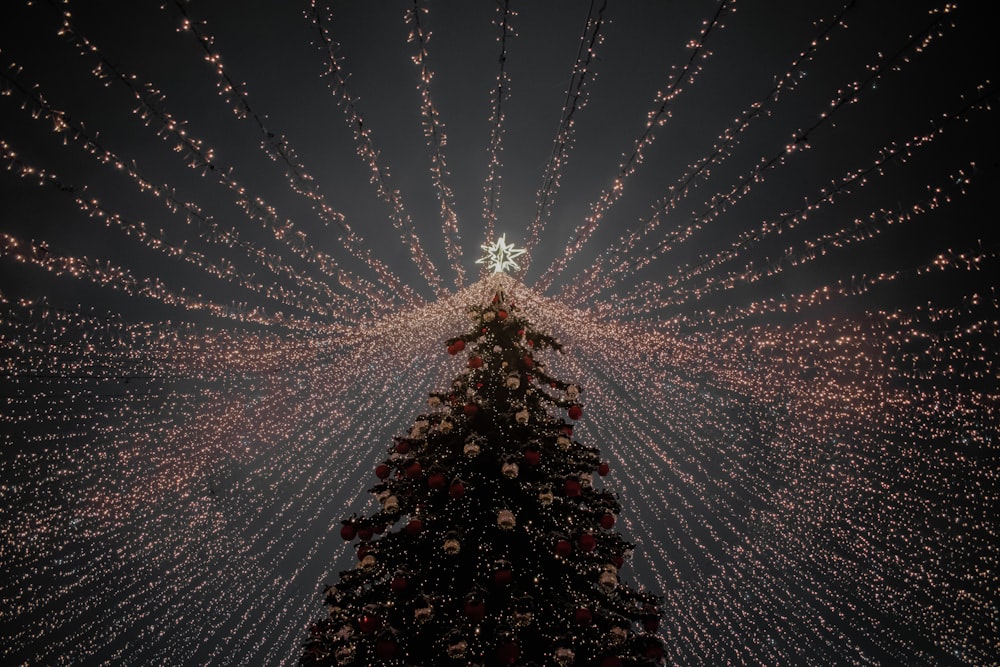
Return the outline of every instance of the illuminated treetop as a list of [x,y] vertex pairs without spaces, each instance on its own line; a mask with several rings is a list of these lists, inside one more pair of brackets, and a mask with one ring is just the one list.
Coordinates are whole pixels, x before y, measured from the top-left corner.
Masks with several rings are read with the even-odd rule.
[[500,236],[496,242],[481,245],[481,248],[486,252],[485,256],[479,259],[476,263],[485,264],[496,273],[501,273],[505,272],[509,269],[519,269],[521,268],[514,259],[524,254],[527,250],[516,247],[512,244],[506,244],[505,234]]

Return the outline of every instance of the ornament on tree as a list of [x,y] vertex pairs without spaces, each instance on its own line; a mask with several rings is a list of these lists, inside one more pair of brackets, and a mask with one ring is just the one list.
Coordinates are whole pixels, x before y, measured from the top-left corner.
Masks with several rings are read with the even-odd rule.
[[568,436],[561,434],[556,438],[556,444],[561,450],[565,451],[569,449],[572,443],[572,442]]
[[461,546],[456,534],[450,533],[446,537],[443,543],[443,550],[448,555],[456,555],[460,552]]
[[497,523],[502,530],[512,530],[515,526],[515,516],[510,510],[504,509],[498,513]]
[[398,646],[394,639],[388,637],[381,637],[375,641],[375,649],[376,657],[382,660],[390,660],[395,656]]
[[602,592],[606,594],[610,594],[614,591],[618,584],[617,569],[612,565],[606,565],[603,570],[599,578],[598,585]]
[[543,506],[547,506],[552,504],[554,499],[554,494],[550,488],[547,487],[540,490],[538,497],[539,501]]
[[519,467],[517,463],[508,461],[502,464],[501,469],[502,474],[509,479],[513,479],[519,476]]
[[451,485],[449,489],[449,493],[452,498],[457,499],[462,498],[466,492],[466,488],[464,483],[460,480],[455,480]]
[[446,434],[451,432],[454,428],[454,424],[450,418],[445,418],[441,420],[439,425],[439,429],[442,433]]
[[464,658],[466,654],[468,646],[468,643],[463,639],[447,645],[447,651],[448,657],[456,660]]
[[515,665],[520,655],[520,650],[518,644],[513,641],[507,641],[499,645],[496,654],[498,663],[502,665]]
[[582,418],[583,413],[581,405],[574,405],[569,408],[568,413],[569,418],[574,420],[578,420]]
[[341,536],[345,541],[349,541],[353,540],[356,535],[356,529],[353,523],[345,521],[342,527],[340,532]]
[[608,631],[607,639],[609,644],[615,646],[623,644],[628,639],[628,629],[618,626],[614,626]]
[[418,603],[417,607],[414,610],[414,618],[416,622],[422,624],[432,619],[434,615],[434,608],[427,600],[421,599]]
[[572,552],[572,545],[570,541],[565,539],[560,539],[555,543],[554,552],[556,556],[563,558],[568,557]]
[[575,653],[572,649],[565,647],[560,647],[555,650],[554,655],[555,662],[561,667],[568,667],[575,661]]
[[477,369],[483,367],[483,361],[481,357],[477,356],[474,356],[469,359],[468,363],[468,367],[472,369]]
[[598,467],[598,472],[599,476],[603,477],[608,475],[610,471],[610,465],[606,462],[601,462]]
[[541,455],[539,449],[530,448],[524,451],[523,458],[525,463],[530,466],[536,466],[540,461]]
[[465,602],[464,608],[464,612],[467,618],[473,623],[479,623],[485,618],[486,612],[485,603],[478,594],[474,593],[468,596]]
[[380,464],[375,468],[375,473],[378,478],[382,480],[387,479],[390,473],[390,467],[386,464]]
[[520,387],[520,376],[516,373],[511,373],[507,376],[505,384],[508,389],[515,390]]
[[463,450],[464,455],[470,458],[473,458],[478,455],[481,451],[481,447],[477,440],[473,439],[469,439],[465,444]]
[[442,406],[442,402],[440,397],[435,395],[429,397],[427,402],[428,406],[432,409],[437,409]]
[[566,393],[568,400],[574,401],[580,396],[580,392],[579,388],[575,385],[570,384],[566,389]]
[[523,408],[515,413],[515,418],[517,423],[522,425],[527,424],[530,418],[530,413],[527,408]]

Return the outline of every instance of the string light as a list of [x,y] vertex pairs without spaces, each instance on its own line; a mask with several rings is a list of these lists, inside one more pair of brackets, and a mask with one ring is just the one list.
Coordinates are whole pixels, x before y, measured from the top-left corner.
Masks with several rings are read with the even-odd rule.
[[[703,48],[711,29],[720,54],[737,46],[722,39],[751,28],[723,2],[728,30],[708,20],[693,43],[689,70],[679,66],[616,183],[597,198],[566,252],[592,261],[576,275],[557,260],[539,283],[523,284],[524,270],[446,289],[427,252],[439,226],[412,221],[351,91],[326,4],[313,2],[302,30],[319,35],[329,85],[354,135],[354,146],[410,258],[378,259],[385,246],[353,232],[300,161],[286,136],[271,128],[187,3],[169,5],[182,15],[178,44],[203,50],[209,70],[190,74],[216,84],[230,124],[255,127],[251,141],[282,168],[249,187],[186,122],[168,111],[163,91],[120,68],[61,5],[62,40],[49,55],[94,72],[74,80],[89,97],[98,81],[127,91],[137,119],[161,135],[183,162],[145,160],[64,83],[35,85],[13,60],[25,45],[4,45],[0,109],[13,119],[0,146],[9,210],[0,237],[0,374],[3,378],[0,554],[5,568],[0,656],[5,664],[295,664],[326,583],[357,560],[337,534],[341,517],[378,509],[365,491],[388,442],[433,409],[427,396],[448,387],[466,362],[445,354],[443,341],[468,329],[468,305],[485,303],[499,284],[533,323],[565,344],[565,354],[539,355],[551,376],[576,379],[587,389],[587,414],[573,436],[600,445],[621,498],[621,529],[637,546],[622,575],[664,597],[666,662],[694,666],[833,664],[982,665],[996,661],[997,469],[1000,326],[996,234],[968,219],[972,205],[992,201],[995,185],[994,84],[984,79],[935,105],[891,107],[916,119],[893,136],[834,131],[875,113],[882,89],[928,97],[925,86],[967,67],[963,28],[980,16],[968,6],[897,10],[906,39],[873,38],[885,55],[867,59],[863,76],[839,68],[872,9],[849,1],[816,25],[771,87],[707,134],[707,154],[684,160],[652,217],[610,234],[610,212],[673,112],[697,96],[690,80],[714,64]],[[551,241],[548,220],[593,86],[596,60],[617,54],[603,2],[591,2],[550,159],[536,164],[542,177],[525,245],[536,250]],[[492,98],[482,227],[493,227],[499,209],[501,136],[507,126],[509,9],[501,5],[480,27],[501,33],[500,68]],[[238,203],[241,227],[180,190],[191,170]],[[341,247],[325,248],[277,209],[301,198],[309,219],[338,229]],[[822,116],[793,133],[780,113],[807,93],[823,103]],[[21,220],[35,199],[63,202],[57,220]],[[432,248],[459,268],[457,223],[450,252],[447,215],[443,248]],[[409,113],[439,122],[427,89]],[[771,118],[781,144],[748,143]],[[858,145],[834,165],[822,150],[839,141]],[[689,218],[665,227],[701,189],[708,189]],[[602,232],[616,239],[600,254],[583,245]],[[94,187],[110,174],[133,199]],[[414,41],[425,82],[427,33]],[[504,250],[493,258],[502,270],[518,270]],[[87,163],[81,172],[59,162],[68,153]],[[812,74],[834,67],[847,84]],[[790,201],[758,202],[787,187]],[[86,228],[97,238],[86,246],[73,231]],[[815,171],[813,186],[792,176]]]

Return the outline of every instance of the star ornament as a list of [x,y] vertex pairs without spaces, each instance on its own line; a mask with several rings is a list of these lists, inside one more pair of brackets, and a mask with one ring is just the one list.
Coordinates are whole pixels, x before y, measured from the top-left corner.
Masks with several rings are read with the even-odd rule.
[[513,244],[506,244],[505,234],[500,236],[496,242],[481,245],[481,248],[486,252],[485,256],[477,260],[476,263],[485,264],[495,273],[502,273],[512,269],[518,270],[521,268],[514,259],[526,253],[525,249],[515,248]]

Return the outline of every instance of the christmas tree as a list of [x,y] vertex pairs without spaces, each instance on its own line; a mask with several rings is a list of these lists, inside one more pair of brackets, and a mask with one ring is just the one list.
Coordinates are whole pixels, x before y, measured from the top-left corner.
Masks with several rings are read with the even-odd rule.
[[596,480],[610,471],[596,449],[573,439],[573,422],[582,419],[581,388],[546,374],[543,351],[561,351],[560,344],[524,319],[499,282],[490,304],[470,308],[471,331],[446,341],[448,354],[467,356],[467,369],[446,392],[430,394],[428,413],[419,415],[407,434],[394,438],[388,458],[374,470],[378,483],[371,489],[382,509],[369,517],[344,519],[341,534],[345,540],[358,540],[357,567],[340,573],[340,581],[325,590],[329,616],[313,624],[301,665],[569,665],[609,667],[659,664],[664,648],[656,633],[662,613],[657,598],[622,583],[618,574],[633,547],[615,529],[619,501]]

